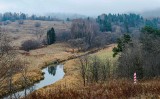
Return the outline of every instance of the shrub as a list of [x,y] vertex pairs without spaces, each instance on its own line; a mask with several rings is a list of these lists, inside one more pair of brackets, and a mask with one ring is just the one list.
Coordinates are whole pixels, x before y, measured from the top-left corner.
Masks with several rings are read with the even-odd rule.
[[28,99],[141,99],[143,95],[144,99],[159,99],[158,97],[160,93],[160,85],[158,82],[158,80],[153,82],[150,82],[150,84],[146,84],[142,83],[134,84],[129,80],[124,80],[126,79],[121,80],[117,79],[118,80],[112,79],[110,79],[110,80],[104,83],[96,83],[90,84],[85,87],[81,87],[81,88],[77,90],[65,87],[64,85],[58,86],[54,89],[47,90],[43,90],[31,93],[27,98]]
[[41,25],[41,23],[40,22],[36,22],[35,25],[35,27],[40,27]]
[[101,82],[105,81],[110,78],[111,73],[111,69],[110,69],[112,65],[112,63],[107,59],[108,60],[103,60],[99,58],[96,56],[92,57],[86,56],[81,56],[83,57],[79,57],[80,67],[79,65],[80,69],[80,73],[82,78],[83,78],[84,86],[88,83],[100,82],[103,81]]
[[18,20],[18,24],[20,25],[24,24],[24,21],[22,20]]
[[71,39],[70,32],[70,31],[63,30],[61,31],[57,31],[56,34],[56,41],[58,41],[62,42],[67,41]]
[[22,45],[22,49],[26,51],[32,50],[40,47],[41,44],[40,44],[38,40],[28,40],[24,41]]
[[8,20],[2,23],[5,25],[7,25],[11,23],[12,22]]
[[45,38],[44,37],[41,41],[42,46],[43,45],[47,45],[47,39]]

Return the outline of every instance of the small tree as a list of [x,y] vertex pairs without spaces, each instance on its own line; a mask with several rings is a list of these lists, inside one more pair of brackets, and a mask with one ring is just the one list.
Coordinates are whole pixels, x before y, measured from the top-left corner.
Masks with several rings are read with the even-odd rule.
[[81,56],[83,57],[79,57],[80,67],[80,72],[82,79],[83,77],[83,81],[84,87],[86,85],[87,73],[87,68],[89,65],[89,57],[87,56]]
[[50,45],[54,43],[55,43],[56,39],[56,36],[54,28],[51,28],[47,33],[47,39],[48,45]]
[[125,47],[125,44],[129,43],[131,40],[131,39],[130,35],[126,34],[123,34],[125,35],[121,38],[118,38],[117,41],[118,44],[116,48],[115,46],[113,49],[113,53],[114,51],[113,57],[115,57],[118,53],[123,51]]

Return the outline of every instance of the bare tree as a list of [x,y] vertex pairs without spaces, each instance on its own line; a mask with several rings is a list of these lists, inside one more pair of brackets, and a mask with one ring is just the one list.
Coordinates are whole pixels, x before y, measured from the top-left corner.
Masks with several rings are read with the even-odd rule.
[[[0,89],[3,90],[7,90],[11,93],[15,91],[13,87],[14,87],[13,84],[13,75],[20,71],[21,71],[22,66],[21,65],[20,63],[19,65],[20,60],[18,59],[17,59],[16,55],[16,51],[10,46],[11,40],[10,42],[10,38],[9,36],[5,34],[5,31],[1,31],[0,29]],[[10,94],[10,98],[12,98],[12,94]]]
[[21,59],[18,59],[14,57],[13,57],[8,61],[10,61],[9,64],[10,62],[9,66],[8,73],[7,72],[8,76],[9,90],[10,94],[10,98],[14,97],[11,95],[15,95],[14,96],[16,95],[12,93],[16,92],[16,89],[13,83],[13,78],[14,74],[19,73],[23,68],[22,64],[20,60]]
[[96,35],[97,35],[99,31],[99,27],[95,21],[96,20],[81,19],[75,19],[77,20],[73,20],[71,30],[71,38],[74,39],[85,38],[85,41],[88,46],[89,44],[89,47],[92,47],[93,44],[92,44],[94,40]]
[[72,39],[68,41],[70,45],[73,49],[73,53],[75,48],[76,49],[77,47],[78,51],[85,51],[88,47],[88,46],[85,41],[84,38],[79,38],[77,39]]
[[138,79],[143,78],[143,65],[144,61],[143,63],[144,60],[142,54],[143,50],[142,49],[141,43],[140,45],[139,41],[135,41],[133,40],[131,44],[129,44],[125,45],[125,49],[121,54],[118,61],[119,61],[118,70],[117,72],[119,73],[119,76],[123,77],[132,78],[135,71],[136,73],[137,71],[137,77]]
[[105,60],[100,59],[96,56],[91,57],[86,55],[87,56],[84,56],[79,58],[80,66],[80,73],[82,78],[83,78],[84,85],[85,87],[86,83],[89,83],[102,81],[102,82],[107,80],[107,79],[111,77],[112,73],[111,72],[111,64],[110,60],[107,59]]
[[70,39],[71,39],[70,31],[64,30],[58,30],[56,33],[56,41],[60,41],[64,42],[69,40]]
[[87,69],[89,65],[89,57],[87,56],[82,56],[84,57],[79,57],[80,65],[80,73],[83,79],[84,87],[86,85],[87,73]]
[[106,61],[101,61],[101,71],[100,69],[101,73],[101,79],[102,81],[106,81],[107,79],[111,77],[111,63],[109,59],[104,60]]
[[0,28],[0,73],[1,71],[0,76],[0,84],[1,82],[0,87],[4,86],[3,85],[3,84],[7,77],[7,75],[6,75],[8,71],[9,65],[8,66],[9,60],[10,57],[8,57],[10,53],[11,47],[9,43],[10,41],[8,37],[4,32],[4,30],[3,32]]

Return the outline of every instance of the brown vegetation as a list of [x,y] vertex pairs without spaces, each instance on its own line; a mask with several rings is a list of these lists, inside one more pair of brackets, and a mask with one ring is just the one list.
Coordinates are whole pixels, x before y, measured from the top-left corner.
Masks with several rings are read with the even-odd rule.
[[[29,82],[27,82],[28,84],[26,85],[31,85],[36,82],[42,79],[43,79],[43,74],[41,70],[41,69],[45,67],[49,64],[54,62],[55,61],[63,61],[71,58],[74,55],[71,53],[65,52],[66,46],[66,44],[59,43],[54,45],[53,45],[39,49],[30,51],[25,54],[23,54],[27,52],[21,51],[18,51],[17,56],[15,56],[23,61],[25,61],[25,64],[27,67],[27,72],[26,76]],[[12,84],[14,87],[14,91],[25,87],[23,76],[23,72],[20,72],[15,75],[13,75],[12,80],[13,78]],[[9,92],[8,89],[5,88],[0,90],[0,96],[1,96]],[[23,63],[21,67],[25,65],[24,64]]]
[[63,86],[63,89],[62,86],[57,87],[55,91],[55,89],[52,89],[45,91],[42,93],[36,92],[38,93],[33,93],[27,98],[30,99],[40,99],[38,98],[45,99],[63,99],[94,99],[92,98],[101,99],[116,99],[121,98],[126,99],[131,98],[129,99],[146,98],[151,98],[158,99],[160,98],[159,93],[160,95],[160,87],[159,80],[155,80],[150,82],[150,84],[147,84],[148,81],[144,81],[141,83],[135,84],[134,85],[132,81],[126,80],[120,80],[110,79],[110,80],[104,83],[99,84],[95,83],[92,84],[85,87],[81,87],[81,88],[77,90],[68,88],[68,87]]
[[[5,94],[10,93],[33,84],[37,81],[43,79],[43,74],[41,69],[52,63],[58,63],[65,62],[64,67],[65,74],[64,78],[53,84],[40,89],[31,94],[28,98],[31,99],[39,99],[68,98],[80,98],[84,99],[97,98],[110,98],[108,99],[117,98],[136,98],[147,97],[149,95],[154,98],[159,98],[160,88],[159,79],[153,80],[148,80],[140,81],[138,77],[138,84],[133,84],[133,81],[128,79],[127,80],[123,79],[119,80],[119,75],[114,76],[114,74],[119,74],[119,72],[123,72],[124,76],[128,75],[131,80],[134,69],[127,67],[131,66],[134,67],[135,65],[140,67],[143,59],[142,60],[140,55],[141,50],[135,49],[140,47],[140,45],[134,45],[134,43],[130,49],[130,46],[126,46],[128,49],[121,53],[118,63],[118,69],[116,64],[117,63],[113,64],[117,58],[113,59],[112,56],[112,49],[114,44],[105,49],[105,45],[110,43],[116,36],[112,37],[110,33],[101,33],[98,29],[98,25],[94,20],[90,19],[82,20],[74,20],[71,29],[71,35],[63,32],[68,32],[71,25],[68,23],[63,25],[59,22],[41,22],[41,24],[37,26],[35,25],[40,21],[24,21],[23,25],[19,23],[18,27],[12,23],[8,25],[6,32],[12,34],[13,41],[12,43],[16,42],[21,43],[26,40],[31,39],[37,39],[43,41],[46,36],[46,32],[48,28],[54,26],[56,32],[63,29],[58,36],[59,41],[69,41],[71,47],[65,43],[55,43],[54,45],[46,46],[38,49],[34,49],[39,47],[39,42],[31,41],[31,40],[23,43],[22,46],[27,52],[21,50],[17,50],[16,59],[21,59],[25,62],[18,61],[18,62],[13,59],[12,58],[13,62],[7,64],[9,72],[7,70],[7,80],[3,81],[4,84],[0,90],[0,96]],[[7,51],[8,47],[2,46],[0,51]],[[5,62],[0,60],[1,63],[0,66],[4,65]],[[156,59],[157,64],[158,62],[158,55]],[[69,51],[70,48],[74,51]],[[102,51],[99,49],[103,47]],[[5,84],[8,80],[9,83]],[[154,43],[158,45],[158,42]],[[83,52],[77,52],[79,51],[85,51]],[[129,70],[133,70],[130,73]],[[1,76],[0,80],[3,79]],[[17,27],[15,31],[15,26]],[[15,37],[18,35],[20,37]],[[160,73],[157,71],[158,75]],[[12,44],[15,45],[17,46],[17,44]],[[0,58],[3,59],[3,56]],[[21,46],[17,47],[17,49]],[[9,88],[7,87],[9,84]]]

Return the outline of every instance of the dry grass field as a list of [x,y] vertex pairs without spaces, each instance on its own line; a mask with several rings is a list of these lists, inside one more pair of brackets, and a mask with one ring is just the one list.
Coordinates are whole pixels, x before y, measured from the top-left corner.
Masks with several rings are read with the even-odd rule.
[[[40,21],[36,20],[38,21],[32,20],[26,20],[25,19],[24,24],[18,24],[18,21],[12,22],[10,24],[1,26],[1,28],[5,30],[5,32],[11,36],[12,38],[13,36],[13,46],[17,46],[20,47],[22,42],[29,39],[35,38],[36,39],[37,37],[37,33],[39,37],[39,35],[45,36],[47,32],[50,28],[54,27],[54,28],[56,32],[65,30],[69,30],[71,26],[71,22],[55,21]],[[35,27],[36,22],[37,23],[39,23],[42,25],[39,27]]]
[[72,89],[65,86],[60,86],[55,89],[51,89],[46,91],[40,91],[36,93],[32,93],[28,98],[29,99],[40,99],[38,98],[45,99],[158,99],[160,98],[159,93],[160,95],[160,85],[158,82],[158,80],[155,80],[157,81],[148,85],[144,85],[143,83],[133,84],[133,82],[128,80],[122,79],[121,80],[117,79],[112,79],[109,81],[104,83],[98,84],[100,83],[94,83],[85,87],[81,87],[81,88],[77,90],[78,89]]

